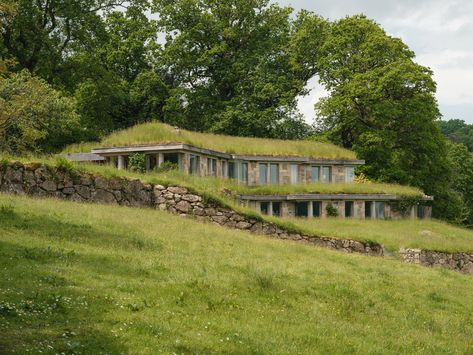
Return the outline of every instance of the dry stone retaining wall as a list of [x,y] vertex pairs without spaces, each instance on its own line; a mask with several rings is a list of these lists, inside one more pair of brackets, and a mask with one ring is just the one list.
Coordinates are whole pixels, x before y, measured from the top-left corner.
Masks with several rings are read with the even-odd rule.
[[407,263],[419,264],[427,266],[441,266],[450,269],[460,271],[466,273],[473,273],[473,253],[450,253],[418,249],[401,249],[400,254],[403,261]]
[[[363,243],[359,241],[326,237],[315,237],[289,231],[275,224],[248,217],[231,209],[206,200],[202,197],[183,187],[145,184],[139,180],[119,177],[108,178],[78,171],[69,172],[59,168],[52,168],[39,163],[25,164],[16,162],[0,165],[0,192],[54,197],[73,201],[102,203],[141,207],[149,207],[178,214],[184,216],[191,216],[199,220],[209,221],[219,225],[277,238],[297,241],[347,252],[355,252],[364,254],[382,256],[384,252],[383,247],[378,244]],[[473,255],[459,253],[451,257],[455,262],[444,262],[443,260],[454,254],[438,253],[433,257],[433,252],[421,250],[419,258],[409,251],[401,254],[406,262],[413,262],[431,266],[436,265],[442,265],[465,272],[473,272]]]

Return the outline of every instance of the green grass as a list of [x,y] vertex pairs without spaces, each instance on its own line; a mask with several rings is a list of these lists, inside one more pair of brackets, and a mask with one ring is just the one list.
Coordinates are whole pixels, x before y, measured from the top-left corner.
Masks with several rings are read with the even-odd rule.
[[99,143],[73,145],[66,148],[65,153],[84,152],[88,152],[95,147],[126,146],[140,144],[167,143],[187,143],[199,147],[235,154],[262,155],[275,156],[299,156],[330,159],[356,159],[355,154],[351,151],[342,148],[332,144],[319,142],[299,140],[283,140],[240,137],[220,135],[188,131],[181,129],[177,130],[171,126],[161,123],[154,122],[137,125],[128,129],[116,132],[105,138]]
[[322,219],[284,218],[278,220],[310,235],[318,235],[329,236],[344,239],[352,239],[362,241],[374,241],[382,245],[392,252],[397,252],[401,248],[416,248],[452,252],[473,252],[473,230],[459,227],[438,220],[365,220],[332,218]]
[[135,354],[180,353],[324,354],[329,353],[391,354],[473,353],[473,287],[472,276],[439,269],[403,264],[397,260],[346,254],[289,242],[273,240],[194,221],[157,211],[0,195],[0,353],[131,353]]

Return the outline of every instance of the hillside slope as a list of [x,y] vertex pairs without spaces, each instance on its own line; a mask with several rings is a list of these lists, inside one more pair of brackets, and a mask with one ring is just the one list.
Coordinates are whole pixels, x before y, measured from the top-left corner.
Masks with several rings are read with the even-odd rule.
[[345,254],[283,241],[272,240],[195,221],[157,211],[0,195],[0,352],[87,353],[173,353],[328,353],[471,353],[473,349],[473,286],[472,277],[443,270],[406,265],[394,260]]

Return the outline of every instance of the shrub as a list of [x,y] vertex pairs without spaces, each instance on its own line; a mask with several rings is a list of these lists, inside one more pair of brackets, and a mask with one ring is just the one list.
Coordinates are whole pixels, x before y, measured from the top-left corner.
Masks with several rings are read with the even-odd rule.
[[162,163],[160,167],[156,168],[156,172],[160,172],[159,173],[163,172],[167,172],[171,171],[178,170],[179,167],[177,163],[175,163],[168,161],[166,161]]
[[327,215],[330,217],[337,217],[338,215],[338,211],[330,202],[326,207]]
[[144,154],[140,153],[134,153],[129,156],[129,168],[130,170],[135,172],[144,173],[146,170],[146,159]]

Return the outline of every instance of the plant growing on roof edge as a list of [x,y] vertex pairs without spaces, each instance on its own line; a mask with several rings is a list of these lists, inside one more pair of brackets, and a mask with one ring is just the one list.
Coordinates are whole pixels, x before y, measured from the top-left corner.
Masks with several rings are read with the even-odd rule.
[[129,156],[129,168],[130,170],[135,172],[144,173],[146,170],[146,158],[144,154],[142,153],[134,153]]
[[326,207],[327,215],[330,217],[337,217],[339,214],[337,209],[330,203],[328,203]]

